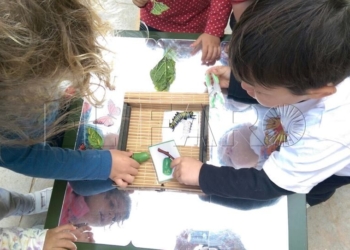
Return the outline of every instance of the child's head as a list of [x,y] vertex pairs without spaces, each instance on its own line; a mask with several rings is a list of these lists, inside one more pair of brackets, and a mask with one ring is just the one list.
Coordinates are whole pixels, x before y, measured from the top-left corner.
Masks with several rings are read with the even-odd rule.
[[291,104],[312,98],[320,98],[332,94],[336,91],[335,86],[350,75],[350,0],[258,0],[248,7],[235,27],[230,45],[230,62],[234,75],[243,82],[242,86],[247,92],[258,100],[264,106],[276,106],[284,104]]
[[87,96],[93,98],[93,94],[89,87],[91,82],[103,83],[106,87],[111,87],[109,80],[110,71],[108,66],[101,57],[102,47],[97,43],[97,39],[105,29],[104,25],[91,8],[88,0],[15,0],[1,0],[0,5],[0,144],[30,144],[45,140],[42,136],[38,136],[38,131],[49,136],[59,132],[57,126],[47,126],[45,118],[57,108],[57,103],[63,105],[68,102],[70,98],[64,97],[66,88],[70,85],[75,90],[74,95],[78,97]]
[[110,225],[114,223],[121,223],[125,220],[129,218],[131,209],[131,200],[128,192],[115,189],[99,194],[90,196],[83,197],[89,208],[89,212],[80,218],[78,220],[76,223],[87,223],[91,226],[105,226]]

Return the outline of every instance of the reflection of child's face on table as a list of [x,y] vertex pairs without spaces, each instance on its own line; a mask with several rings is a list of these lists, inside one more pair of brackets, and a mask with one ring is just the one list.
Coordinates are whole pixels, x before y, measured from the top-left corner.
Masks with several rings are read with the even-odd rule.
[[80,218],[79,218],[77,223],[87,223],[91,226],[104,226],[113,224],[115,222],[120,222],[124,220],[128,211],[129,207],[124,199],[120,199],[119,196],[113,195],[109,195],[105,193],[100,194],[88,197],[85,197],[85,201],[88,206],[90,210],[89,212]]
[[237,168],[244,168],[255,167],[258,161],[258,157],[252,149],[250,145],[250,137],[252,133],[250,129],[250,124],[245,124],[236,128],[233,128],[225,133],[221,138],[219,142],[218,152],[219,158],[222,164],[226,166],[231,166]]

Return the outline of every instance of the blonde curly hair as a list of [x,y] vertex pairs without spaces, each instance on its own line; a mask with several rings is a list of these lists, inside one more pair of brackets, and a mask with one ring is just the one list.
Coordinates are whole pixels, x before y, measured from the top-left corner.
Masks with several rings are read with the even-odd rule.
[[[87,97],[92,104],[99,105],[102,100],[98,100],[91,89],[92,82],[103,87],[112,88],[110,81],[110,68],[100,55],[104,48],[98,43],[97,38],[105,34],[109,26],[101,20],[91,7],[89,0],[1,0],[0,5],[0,145],[30,145],[45,141],[49,138],[67,129],[61,122],[67,114],[52,118],[58,107],[63,107],[68,105],[72,98]],[[67,95],[65,91],[69,85],[75,92]]]

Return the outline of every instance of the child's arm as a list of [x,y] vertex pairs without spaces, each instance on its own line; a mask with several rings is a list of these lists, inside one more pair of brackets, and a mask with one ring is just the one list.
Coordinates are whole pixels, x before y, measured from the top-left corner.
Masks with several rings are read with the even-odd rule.
[[230,0],[212,0],[210,6],[210,10],[204,33],[191,45],[195,48],[194,53],[199,50],[201,44],[202,46],[202,62],[209,65],[214,64],[220,57],[221,50],[220,49],[220,37],[224,36],[224,31],[228,21],[231,11],[231,4]]
[[125,152],[117,150],[85,150],[87,151],[66,149],[57,147],[53,147],[43,144],[38,144],[28,147],[0,147],[1,156],[0,161],[0,165],[19,173],[34,177],[68,180],[107,180],[109,177],[122,186],[126,186],[127,184],[132,182],[134,177],[137,173],[139,165],[136,161],[130,158],[133,152]]
[[257,170],[254,168],[249,168],[235,169],[231,167],[217,167],[203,163],[192,158],[186,157],[181,157],[172,161],[171,167],[174,168],[174,177],[182,184],[200,186],[203,192],[209,195],[216,195],[229,198],[243,198],[261,200],[266,200],[275,198],[292,193],[292,192],[281,188],[272,182],[263,170]]

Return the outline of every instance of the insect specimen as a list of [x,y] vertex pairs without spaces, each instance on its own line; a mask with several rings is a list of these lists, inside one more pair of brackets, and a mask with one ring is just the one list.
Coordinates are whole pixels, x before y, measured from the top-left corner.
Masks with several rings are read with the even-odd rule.
[[159,148],[158,147],[158,152],[165,154],[165,155],[169,157],[167,157],[163,159],[162,168],[162,170],[163,174],[168,176],[171,175],[173,170],[172,169],[170,166],[171,166],[171,163],[174,158],[170,153]]
[[187,137],[191,132],[192,127],[193,123],[193,120],[182,120],[183,126],[184,124],[183,129],[183,137]]
[[133,153],[132,158],[137,161],[137,162],[141,164],[142,163],[146,161],[150,158],[150,155],[146,152],[139,152],[137,153]]
[[185,120],[189,119],[187,118],[195,119],[195,115],[194,115],[193,111],[185,111],[183,112],[176,112],[175,116],[173,117],[172,122],[169,123],[169,127],[173,129],[173,132],[175,128],[183,119]]
[[120,115],[121,111],[119,107],[116,106],[112,100],[109,100],[108,103],[107,108],[108,106],[108,114],[97,119],[92,122],[95,124],[102,124],[105,126],[109,127],[113,125],[114,125],[114,123],[113,119],[116,119],[117,116]]
[[163,159],[162,170],[163,174],[168,176],[172,174],[171,164],[172,160],[168,157]]

